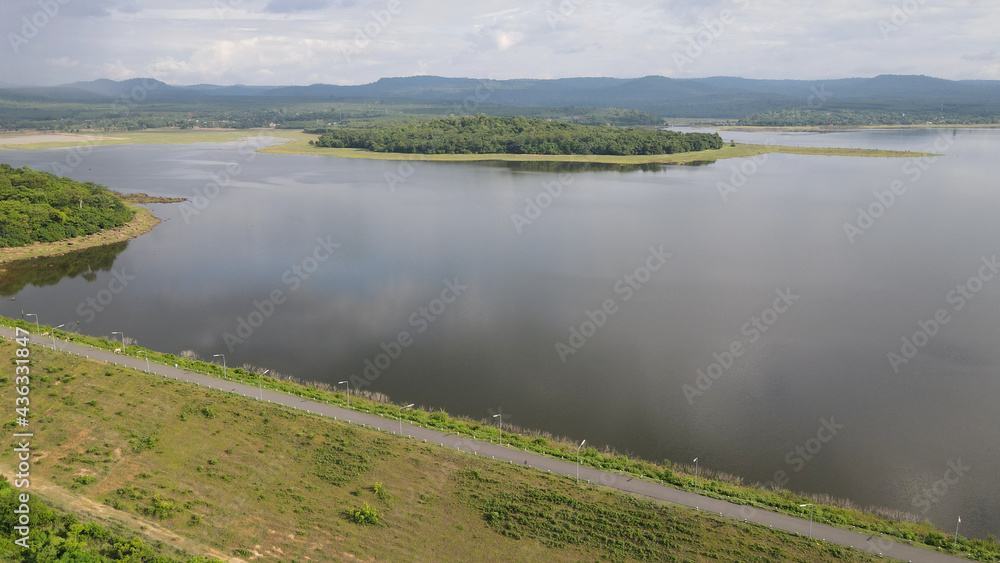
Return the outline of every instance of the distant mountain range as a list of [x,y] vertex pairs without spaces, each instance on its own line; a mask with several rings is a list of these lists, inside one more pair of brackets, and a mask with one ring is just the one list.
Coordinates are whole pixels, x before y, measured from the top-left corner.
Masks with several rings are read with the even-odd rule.
[[303,86],[223,86],[207,84],[173,86],[151,79],[132,79],[118,82],[106,79],[48,87],[0,88],[0,99],[96,103],[112,103],[123,98],[142,103],[183,102],[213,99],[219,101],[229,98],[300,101],[373,100],[420,102],[462,106],[467,114],[481,107],[616,107],[647,111],[668,117],[699,117],[736,118],[759,112],[794,109],[884,111],[953,115],[1000,115],[1000,81],[953,81],[923,76],[883,75],[872,78],[854,78],[814,81],[790,80],[759,80],[728,77],[681,79],[652,76],[632,79],[594,78],[487,80],[425,76],[381,79],[374,83],[349,86],[318,84]]

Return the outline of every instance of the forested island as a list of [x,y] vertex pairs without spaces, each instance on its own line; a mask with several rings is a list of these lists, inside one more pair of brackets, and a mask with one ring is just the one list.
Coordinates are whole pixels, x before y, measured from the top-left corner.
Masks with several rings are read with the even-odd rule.
[[50,243],[70,238],[93,234],[103,230],[124,226],[135,217],[136,211],[128,206],[120,197],[105,187],[91,182],[84,183],[27,168],[14,168],[7,164],[0,164],[0,248],[24,246],[35,242]]
[[682,133],[668,130],[581,125],[535,118],[478,115],[434,119],[426,122],[337,128],[322,135],[313,145],[320,147],[365,149],[376,152],[435,154],[529,154],[552,155],[660,155],[722,148],[724,140],[716,133]]

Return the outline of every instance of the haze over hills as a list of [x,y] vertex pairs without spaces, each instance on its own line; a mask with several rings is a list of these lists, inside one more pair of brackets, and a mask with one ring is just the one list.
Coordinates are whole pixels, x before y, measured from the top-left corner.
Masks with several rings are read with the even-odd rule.
[[344,86],[325,84],[301,86],[196,85],[174,86],[152,79],[132,79],[118,82],[106,79],[55,86],[0,89],[0,100],[109,103],[125,98],[137,102],[180,102],[227,98],[258,98],[264,100],[356,100],[415,101],[483,107],[615,107],[642,110],[669,117],[739,118],[753,113],[796,109],[905,112],[933,115],[1000,116],[1000,81],[952,80],[910,75],[882,75],[871,78],[850,78],[818,81],[745,79],[736,77],[681,79],[653,76],[630,79],[608,78],[523,79],[497,80],[427,76],[384,78],[369,84]]

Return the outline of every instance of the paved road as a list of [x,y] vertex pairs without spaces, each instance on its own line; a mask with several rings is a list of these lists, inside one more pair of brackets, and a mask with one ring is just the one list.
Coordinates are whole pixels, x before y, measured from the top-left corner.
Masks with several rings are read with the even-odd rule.
[[[742,506],[619,474],[593,469],[531,453],[461,437],[403,423],[402,432],[412,438],[534,468],[575,478],[578,470],[580,479],[628,492],[675,503],[803,535],[810,534],[810,521],[762,509]],[[900,560],[923,563],[937,563],[969,561],[948,555],[897,543],[888,539],[855,532],[813,522],[812,534],[816,539],[854,548]],[[372,415],[271,391],[262,391],[263,400],[394,433],[400,432],[400,425],[395,421]],[[256,387],[150,362],[150,373],[156,374],[254,398],[261,397],[261,391]],[[146,359],[130,357],[56,340],[56,349],[146,371]],[[32,336],[32,344],[52,348],[52,340],[47,337]],[[13,338],[14,330],[0,327],[0,337]]]

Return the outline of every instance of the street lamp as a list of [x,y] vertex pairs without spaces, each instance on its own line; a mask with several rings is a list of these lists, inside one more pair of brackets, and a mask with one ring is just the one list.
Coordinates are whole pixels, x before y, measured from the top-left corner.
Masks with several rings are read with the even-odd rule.
[[122,343],[122,351],[124,354],[124,351],[126,347],[125,340],[123,332],[116,331],[112,331],[111,335],[117,334],[121,335]]
[[38,322],[38,318],[37,314],[26,314],[23,316],[34,316],[35,318],[36,327],[36,331],[40,336],[40,330]]
[[698,485],[697,487],[698,469],[698,464],[699,458],[697,457],[692,461],[696,463],[696,467],[694,483],[694,487],[697,492]]
[[499,443],[502,447],[502,413],[498,413],[498,414],[493,415],[493,418],[499,418],[498,422],[499,438]]
[[407,409],[414,407],[414,404],[410,404],[406,405],[399,408],[398,414],[399,432],[401,436],[402,434],[401,415],[402,410]]
[[227,375],[226,368],[226,362],[225,355],[223,354],[214,354],[213,357],[219,357],[221,356],[223,360],[224,370],[224,379],[225,379]]
[[142,350],[145,356],[146,366],[146,374],[150,373],[150,369],[148,357],[148,353],[146,350]]
[[344,384],[346,385],[347,393],[347,408],[350,408],[350,396],[349,381],[344,380],[346,381],[340,381],[336,384]]
[[259,400],[263,401],[262,392],[262,380],[263,376],[267,374],[269,372],[269,368],[263,372],[258,375],[259,390],[260,396]]
[[55,338],[54,337],[54,333],[55,329],[61,328],[65,326],[65,323],[62,324],[56,327],[53,327],[51,332],[50,335],[52,338],[53,349],[55,350],[56,346]]
[[587,440],[585,438],[579,445],[577,449],[577,468],[576,475],[577,481],[579,484],[579,454],[580,450]]
[[813,504],[807,504],[802,504],[798,506],[803,507],[810,507],[810,518],[809,537],[811,540],[812,536],[812,532],[813,512],[814,508]]
[[957,550],[957,542],[959,529],[959,525],[961,521],[960,517],[959,515],[958,520],[956,526],[956,530],[954,542],[953,546],[953,550]]

